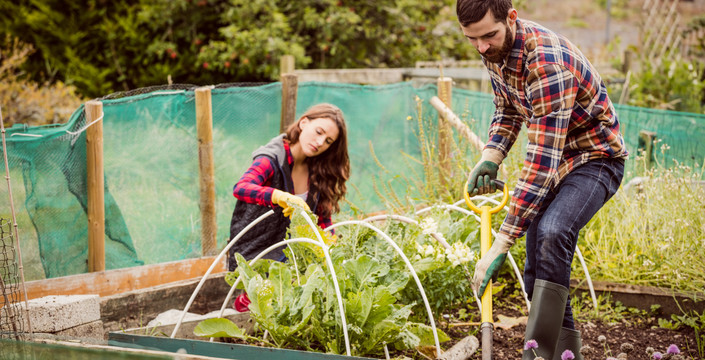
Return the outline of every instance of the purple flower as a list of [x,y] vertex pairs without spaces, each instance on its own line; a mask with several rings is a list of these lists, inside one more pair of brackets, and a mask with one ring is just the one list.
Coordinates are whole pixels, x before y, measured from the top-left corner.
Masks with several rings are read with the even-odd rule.
[[571,360],[575,359],[574,353],[570,350],[566,350],[562,353],[561,358],[561,360]]
[[536,340],[532,339],[527,341],[524,347],[524,350],[534,349],[538,348],[538,345]]
[[652,356],[654,360],[659,360],[663,358],[662,354],[659,352],[654,352]]
[[679,354],[680,352],[679,348],[675,344],[671,344],[668,348],[667,350],[667,354]]

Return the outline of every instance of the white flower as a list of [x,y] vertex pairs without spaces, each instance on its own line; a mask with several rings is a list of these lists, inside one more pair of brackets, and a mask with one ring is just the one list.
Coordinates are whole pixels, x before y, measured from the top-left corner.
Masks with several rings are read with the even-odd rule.
[[428,235],[429,234],[437,232],[437,227],[438,225],[434,219],[429,217],[430,218],[425,218],[421,221],[419,225],[422,229],[424,234]]
[[416,244],[416,249],[418,253],[422,253],[424,252],[424,248],[421,244],[417,243]]
[[450,248],[446,249],[445,252],[447,259],[456,266],[462,264],[472,261],[475,255],[465,244],[458,242],[453,244]]
[[642,265],[645,267],[650,267],[654,265],[654,263],[648,259],[646,259],[643,263]]
[[668,73],[668,78],[672,78],[673,77],[676,65],[676,63],[675,62],[671,62]]
[[432,256],[435,254],[435,250],[432,245],[426,245],[425,247],[424,254],[427,256]]

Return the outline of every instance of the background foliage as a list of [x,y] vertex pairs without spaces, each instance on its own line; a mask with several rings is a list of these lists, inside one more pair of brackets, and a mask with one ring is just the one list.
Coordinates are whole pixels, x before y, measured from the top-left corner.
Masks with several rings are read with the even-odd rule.
[[41,84],[29,79],[27,74],[21,70],[21,66],[25,63],[27,59],[34,51],[33,46],[12,39],[9,35],[0,40],[0,107],[2,111],[2,120],[7,127],[11,127],[14,123],[23,123],[29,126],[60,123],[65,122],[75,109],[79,107],[82,101],[75,88],[60,81],[56,81],[51,84],[47,82]]
[[37,49],[23,67],[33,81],[53,83],[58,81],[75,86],[84,96],[95,97],[118,91],[172,82],[202,85],[245,81],[256,82],[278,80],[280,56],[287,54],[295,55],[297,68],[407,67],[419,60],[432,60],[449,57],[464,58],[477,56],[461,35],[455,17],[454,0],[430,1],[394,0],[303,0],[294,2],[281,0],[158,0],[123,1],[89,0],[79,1],[57,0],[2,0],[0,4],[0,30]]

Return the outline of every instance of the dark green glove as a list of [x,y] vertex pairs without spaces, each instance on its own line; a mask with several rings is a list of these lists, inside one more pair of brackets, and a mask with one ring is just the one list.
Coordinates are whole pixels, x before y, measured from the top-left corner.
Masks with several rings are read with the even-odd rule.
[[477,297],[482,297],[489,282],[497,279],[499,272],[507,256],[508,251],[514,245],[514,240],[500,234],[498,234],[487,253],[480,259],[476,265],[472,283],[472,288],[477,292]]
[[496,186],[493,182],[497,177],[499,165],[491,161],[486,160],[479,163],[473,168],[469,177],[468,186],[468,194],[471,196],[493,193],[497,190]]

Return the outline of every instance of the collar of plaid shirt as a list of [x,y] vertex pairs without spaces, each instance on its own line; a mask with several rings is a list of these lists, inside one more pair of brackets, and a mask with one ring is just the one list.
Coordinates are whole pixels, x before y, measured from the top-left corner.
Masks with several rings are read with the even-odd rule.
[[524,54],[523,50],[526,36],[526,33],[522,21],[517,18],[516,23],[515,39],[514,40],[513,47],[501,69],[503,71],[507,69],[517,73],[521,72],[523,67],[522,64]]

